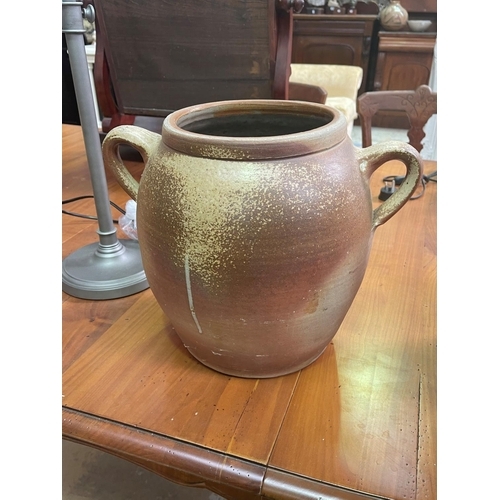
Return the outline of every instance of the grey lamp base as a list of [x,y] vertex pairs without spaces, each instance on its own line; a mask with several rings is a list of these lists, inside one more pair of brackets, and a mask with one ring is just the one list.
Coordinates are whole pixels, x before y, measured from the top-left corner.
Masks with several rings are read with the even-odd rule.
[[100,300],[119,298],[134,294],[144,290],[149,287],[143,268],[138,242],[134,240],[118,240],[117,244],[110,249],[98,243],[85,246],[74,252],[63,260],[62,281],[62,290],[72,296],[85,299]]

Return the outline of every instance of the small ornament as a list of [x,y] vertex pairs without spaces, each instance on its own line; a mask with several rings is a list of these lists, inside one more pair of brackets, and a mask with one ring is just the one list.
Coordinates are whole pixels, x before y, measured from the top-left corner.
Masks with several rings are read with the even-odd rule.
[[380,13],[380,22],[382,26],[385,30],[392,31],[397,31],[403,29],[406,25],[408,18],[408,13],[401,5],[399,0],[390,0],[390,3],[385,7],[384,7]]

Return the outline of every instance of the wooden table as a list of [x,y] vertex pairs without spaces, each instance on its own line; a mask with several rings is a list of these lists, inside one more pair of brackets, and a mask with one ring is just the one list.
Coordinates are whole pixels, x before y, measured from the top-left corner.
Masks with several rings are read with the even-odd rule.
[[[322,499],[392,498],[397,499],[436,499],[436,184],[430,182],[423,197],[410,202],[386,224],[377,229],[365,279],[337,335],[319,359],[302,371],[279,378],[259,380],[229,377],[206,368],[189,355],[149,290],[128,297],[104,301],[82,300],[63,294],[63,437],[108,452],[142,466],[170,480],[192,486],[205,487],[227,498]],[[63,125],[63,199],[92,193],[80,127]],[[97,240],[96,222],[63,215],[63,256]],[[372,178],[375,204],[383,175],[399,174],[400,164],[393,162],[382,167]],[[110,199],[123,207],[128,197],[108,174]],[[91,199],[64,206],[79,213],[95,213]],[[132,172],[141,173],[140,163],[127,163]],[[426,172],[437,169],[435,162],[426,162]]]

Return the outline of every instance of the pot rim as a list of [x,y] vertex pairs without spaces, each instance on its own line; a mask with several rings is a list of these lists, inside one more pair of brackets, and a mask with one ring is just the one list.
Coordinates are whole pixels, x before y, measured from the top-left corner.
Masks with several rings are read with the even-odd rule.
[[[322,104],[302,101],[263,99],[251,99],[247,100],[232,100],[198,104],[175,111],[165,118],[162,128],[162,139],[164,144],[174,150],[192,156],[216,159],[235,160],[253,160],[286,158],[319,152],[333,147],[345,139],[347,132],[347,122],[342,113],[335,109]],[[181,128],[202,119],[214,118],[221,115],[245,113],[256,112],[279,114],[301,114],[331,119],[324,125],[300,132],[283,135],[255,137],[232,137],[201,134]]]

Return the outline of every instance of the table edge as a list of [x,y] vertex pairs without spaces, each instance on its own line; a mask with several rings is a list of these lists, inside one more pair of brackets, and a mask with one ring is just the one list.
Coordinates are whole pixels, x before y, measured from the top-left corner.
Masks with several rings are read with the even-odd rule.
[[62,411],[62,435],[63,439],[95,448],[140,466],[168,480],[185,486],[205,488],[229,499],[242,500],[263,498],[268,499],[295,500],[299,498],[321,498],[325,500],[380,500],[384,498],[344,488],[257,463],[163,435],[63,406]]

